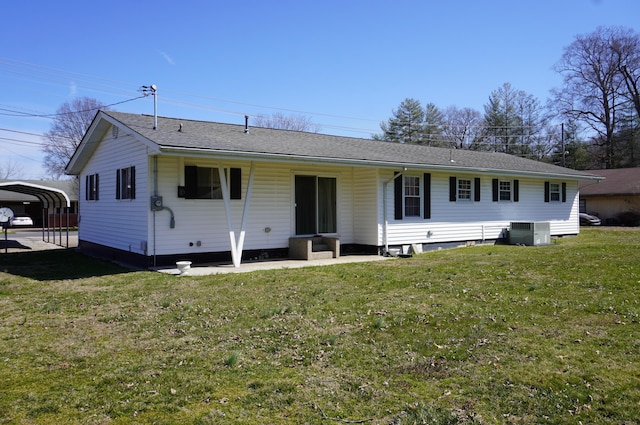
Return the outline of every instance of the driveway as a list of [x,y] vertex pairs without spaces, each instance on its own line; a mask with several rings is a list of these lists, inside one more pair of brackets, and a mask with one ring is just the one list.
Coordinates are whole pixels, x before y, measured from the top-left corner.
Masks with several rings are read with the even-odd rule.
[[10,228],[5,235],[4,229],[0,233],[0,253],[9,252],[27,252],[39,250],[64,249],[68,247],[73,248],[77,247],[78,241],[77,232],[73,231],[68,233],[68,239],[66,230],[58,231],[44,231],[39,228],[26,228],[22,229]]

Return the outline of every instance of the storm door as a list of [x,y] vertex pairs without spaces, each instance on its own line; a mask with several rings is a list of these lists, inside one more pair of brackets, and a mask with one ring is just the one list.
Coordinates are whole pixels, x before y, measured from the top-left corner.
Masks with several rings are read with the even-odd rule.
[[337,215],[336,210],[336,179],[328,177],[307,176],[299,175],[295,177],[295,205],[296,235],[304,235],[336,233],[337,229],[336,219]]

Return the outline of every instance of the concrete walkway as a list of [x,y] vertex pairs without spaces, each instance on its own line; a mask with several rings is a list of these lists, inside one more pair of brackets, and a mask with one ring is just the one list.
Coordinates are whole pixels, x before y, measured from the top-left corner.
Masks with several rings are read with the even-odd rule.
[[167,267],[158,267],[152,270],[164,273],[180,276],[200,276],[217,274],[238,273],[278,269],[288,269],[339,264],[365,262],[382,261],[391,259],[393,257],[385,257],[377,255],[348,255],[337,258],[318,260],[292,260],[288,259],[278,260],[249,262],[243,263],[237,268],[230,264],[214,264],[192,265],[186,273],[181,274],[177,268]]

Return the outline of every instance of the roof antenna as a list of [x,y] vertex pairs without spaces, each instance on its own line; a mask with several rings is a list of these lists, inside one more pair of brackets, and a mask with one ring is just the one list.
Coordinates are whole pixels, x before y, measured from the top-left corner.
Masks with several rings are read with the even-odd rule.
[[154,123],[153,130],[157,129],[157,85],[153,84],[149,86],[142,86],[140,89],[144,96],[148,96],[150,93],[154,98]]
[[249,115],[245,115],[245,126],[244,133],[247,134],[249,133],[248,123],[249,119]]

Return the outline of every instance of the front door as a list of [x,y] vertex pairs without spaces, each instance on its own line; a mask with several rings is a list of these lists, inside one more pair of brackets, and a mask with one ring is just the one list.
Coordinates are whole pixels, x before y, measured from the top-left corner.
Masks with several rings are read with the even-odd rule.
[[337,215],[336,210],[336,179],[329,177],[308,176],[304,175],[297,175],[295,178],[295,203],[296,235],[309,235],[323,233],[337,233],[337,228],[336,219]]

